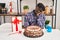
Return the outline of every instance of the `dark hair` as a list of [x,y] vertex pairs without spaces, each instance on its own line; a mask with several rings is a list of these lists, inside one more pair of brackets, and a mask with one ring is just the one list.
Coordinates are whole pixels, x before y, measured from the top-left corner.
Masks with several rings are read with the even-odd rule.
[[45,6],[41,3],[39,3],[35,6],[38,7],[40,8],[40,11],[45,11]]

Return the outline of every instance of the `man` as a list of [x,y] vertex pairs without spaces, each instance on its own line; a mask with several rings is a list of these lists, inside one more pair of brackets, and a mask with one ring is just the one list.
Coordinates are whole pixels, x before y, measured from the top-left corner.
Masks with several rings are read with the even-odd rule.
[[44,28],[45,22],[45,14],[44,16],[45,7],[42,3],[38,3],[36,6],[35,10],[33,10],[33,11],[26,14],[24,18],[25,20],[24,21],[24,25],[25,27],[34,25],[35,26],[36,25],[42,27],[40,28]]

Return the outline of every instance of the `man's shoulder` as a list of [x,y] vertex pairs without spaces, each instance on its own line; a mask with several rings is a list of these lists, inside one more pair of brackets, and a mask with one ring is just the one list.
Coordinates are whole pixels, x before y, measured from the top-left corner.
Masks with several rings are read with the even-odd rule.
[[25,15],[29,16],[33,15],[33,12],[29,12]]

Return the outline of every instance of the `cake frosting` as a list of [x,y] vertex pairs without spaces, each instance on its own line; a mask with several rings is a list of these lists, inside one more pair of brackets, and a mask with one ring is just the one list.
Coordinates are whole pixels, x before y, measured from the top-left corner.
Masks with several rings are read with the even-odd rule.
[[42,29],[38,26],[27,26],[29,27],[25,28],[24,35],[30,37],[38,37],[43,35],[43,33]]

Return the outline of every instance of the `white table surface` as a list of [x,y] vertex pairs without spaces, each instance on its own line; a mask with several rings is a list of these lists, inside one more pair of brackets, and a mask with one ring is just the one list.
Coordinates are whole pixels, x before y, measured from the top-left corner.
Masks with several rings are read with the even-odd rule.
[[[44,35],[42,37],[34,38],[30,38],[23,35],[24,29],[22,29],[22,33],[20,34],[15,33],[17,34],[8,35],[12,33],[11,30],[11,26],[10,28],[11,24],[8,23],[8,25],[6,24],[1,25],[0,28],[0,40],[60,40],[60,30],[58,29],[52,29],[52,31],[53,32],[49,33],[45,30],[47,29],[43,29]],[[9,26],[9,27],[8,28],[8,26]]]

